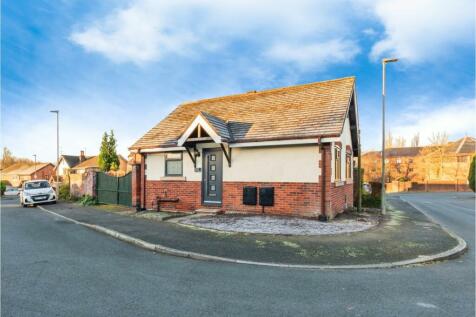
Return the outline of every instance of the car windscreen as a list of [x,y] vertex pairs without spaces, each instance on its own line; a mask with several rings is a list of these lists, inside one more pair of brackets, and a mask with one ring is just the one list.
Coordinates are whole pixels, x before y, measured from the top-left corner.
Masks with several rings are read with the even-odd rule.
[[25,189],[33,189],[48,188],[50,187],[49,183],[45,181],[40,181],[38,182],[30,182],[25,184]]

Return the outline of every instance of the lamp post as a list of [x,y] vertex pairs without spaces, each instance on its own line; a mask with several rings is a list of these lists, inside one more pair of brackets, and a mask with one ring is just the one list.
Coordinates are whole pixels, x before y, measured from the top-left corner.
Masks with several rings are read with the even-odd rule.
[[399,60],[396,58],[383,58],[382,61],[382,153],[381,157],[382,161],[381,190],[381,206],[382,214],[386,214],[385,201],[385,106],[385,98],[386,90],[385,92],[386,84],[386,64],[389,63],[396,62]]
[[34,179],[37,179],[36,170],[36,159],[37,155],[35,154],[33,154],[34,160]]
[[56,182],[55,180],[56,186],[55,185],[56,192],[56,196],[58,199],[59,193],[58,183],[59,179],[59,166],[58,168],[59,160],[59,110],[50,110],[51,113],[55,113],[56,114],[57,136],[57,147],[56,174]]

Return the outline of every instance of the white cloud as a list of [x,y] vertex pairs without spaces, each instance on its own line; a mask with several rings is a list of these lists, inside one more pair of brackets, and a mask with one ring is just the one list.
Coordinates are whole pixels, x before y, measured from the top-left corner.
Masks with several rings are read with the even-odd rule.
[[421,142],[428,145],[428,139],[436,132],[447,132],[451,140],[466,135],[476,136],[476,108],[475,99],[461,98],[445,104],[430,103],[432,107],[418,105],[408,107],[398,119],[389,124],[389,129],[394,137],[402,136],[406,139],[408,143],[412,136],[419,132]]
[[300,68],[307,68],[320,69],[330,64],[344,63],[345,64],[350,63],[355,56],[360,52],[360,49],[356,43],[349,40],[334,39],[325,42],[321,42],[304,45],[292,45],[289,43],[278,43],[271,47],[265,54],[267,56],[279,61],[290,62],[297,64]]
[[[348,22],[352,17],[341,8],[347,8],[351,5],[348,0],[332,1],[314,1],[308,0],[292,1],[266,0],[260,1],[242,0],[229,1],[197,0],[158,1],[148,0],[136,0],[126,8],[116,10],[107,16],[81,28],[71,34],[71,40],[88,51],[102,54],[116,62],[131,62],[139,64],[160,60],[168,54],[183,55],[194,55],[204,51],[216,51],[232,43],[246,44],[256,50],[255,56],[264,56],[301,65],[317,66],[321,67],[330,62],[341,62],[353,57],[358,51],[356,42],[351,39],[353,32]],[[283,59],[286,52],[293,56]]]
[[434,60],[439,57],[447,55],[453,50],[463,45],[470,46],[474,44],[474,0],[458,0],[454,1],[442,0],[381,0],[369,2],[373,12],[383,25],[385,30],[384,37],[373,46],[370,55],[373,60],[387,55],[391,57],[395,56],[414,63]]

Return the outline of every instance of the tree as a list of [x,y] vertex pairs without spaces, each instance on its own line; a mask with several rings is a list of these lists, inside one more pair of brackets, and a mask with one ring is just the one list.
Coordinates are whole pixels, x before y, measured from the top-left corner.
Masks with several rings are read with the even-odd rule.
[[385,139],[385,148],[392,148],[393,146],[394,141],[391,131],[389,131]]
[[414,134],[414,135],[411,140],[411,146],[414,147],[418,147],[420,143],[420,135],[421,134],[418,133]]
[[399,136],[398,138],[397,136],[396,143],[396,147],[402,148],[400,147],[405,147],[406,143],[406,141],[404,137],[403,136]]
[[1,164],[2,168],[5,168],[15,163],[15,158],[12,154],[10,150],[6,147],[5,148],[4,146],[2,155]]
[[105,132],[104,132],[101,143],[100,152],[98,159],[98,163],[101,170],[105,172],[108,172],[112,170],[117,170],[119,166],[119,160],[118,156],[116,152],[117,143],[114,134],[112,129],[109,135]]
[[469,172],[468,178],[469,186],[473,191],[474,193],[476,186],[476,164],[476,155],[474,156],[473,156],[470,167]]
[[433,133],[429,140],[431,144],[433,149],[435,150],[435,155],[437,156],[439,164],[438,163],[437,174],[438,178],[441,178],[443,174],[443,163],[447,150],[448,138],[448,134],[445,132],[436,132],[438,133]]

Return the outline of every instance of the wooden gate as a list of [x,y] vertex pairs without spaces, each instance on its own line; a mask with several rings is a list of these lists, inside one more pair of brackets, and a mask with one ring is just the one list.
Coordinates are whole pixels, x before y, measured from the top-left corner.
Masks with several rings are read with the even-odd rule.
[[132,172],[120,177],[111,176],[101,172],[97,173],[96,183],[97,199],[99,203],[108,204],[116,204],[128,206],[132,206]]

